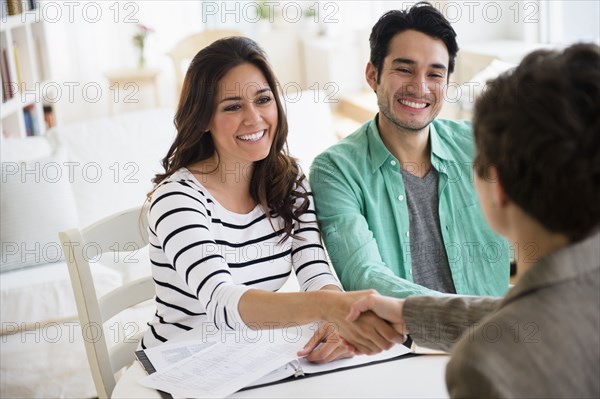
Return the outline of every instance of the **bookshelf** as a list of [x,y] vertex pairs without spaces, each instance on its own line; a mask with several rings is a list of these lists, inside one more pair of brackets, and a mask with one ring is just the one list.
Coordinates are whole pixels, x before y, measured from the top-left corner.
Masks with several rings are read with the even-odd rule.
[[43,135],[47,129],[53,125],[54,117],[54,110],[52,104],[44,104],[43,97],[44,89],[50,78],[48,51],[45,40],[46,36],[43,22],[37,1],[25,1],[1,0],[2,10],[2,22],[0,26],[0,63],[2,79],[2,110],[1,114],[2,128],[2,136],[7,137],[23,137]]

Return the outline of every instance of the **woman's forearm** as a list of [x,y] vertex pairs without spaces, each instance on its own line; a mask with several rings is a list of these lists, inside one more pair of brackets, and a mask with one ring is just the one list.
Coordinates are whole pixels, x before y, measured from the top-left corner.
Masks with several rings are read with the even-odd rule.
[[259,290],[250,290],[243,294],[240,299],[238,307],[240,315],[246,325],[253,329],[282,328],[291,323],[304,324],[319,320],[326,319],[326,308],[328,303],[330,306],[335,299],[331,296],[328,288],[321,291],[314,291],[302,293],[276,293]]
[[403,338],[386,322],[376,317],[373,313],[369,312],[362,315],[355,322],[349,322],[345,319],[348,314],[353,303],[375,291],[364,291],[346,292],[334,291],[328,287],[317,291],[298,293],[276,293],[258,290],[249,290],[242,295],[239,301],[238,308],[241,317],[245,324],[254,329],[284,328],[291,323],[304,324],[319,320],[328,321],[328,331],[338,333],[361,353],[372,354],[391,347],[393,342],[403,342]]

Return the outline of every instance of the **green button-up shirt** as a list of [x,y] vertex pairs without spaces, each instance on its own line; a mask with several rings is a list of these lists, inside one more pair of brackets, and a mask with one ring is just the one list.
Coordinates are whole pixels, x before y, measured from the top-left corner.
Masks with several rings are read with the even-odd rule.
[[[420,265],[412,265],[410,250],[409,221],[405,189],[400,169],[400,163],[385,146],[378,132],[377,116],[351,135],[316,157],[311,167],[310,180],[324,241],[334,267],[345,289],[358,290],[373,288],[385,295],[404,297],[415,295],[436,295],[441,293],[413,283],[412,270]],[[431,163],[438,172],[439,210],[441,232],[457,294],[502,296],[507,290],[509,285],[509,251],[507,242],[490,230],[482,214],[473,184],[474,141],[470,122],[463,121],[434,120],[430,125]]]

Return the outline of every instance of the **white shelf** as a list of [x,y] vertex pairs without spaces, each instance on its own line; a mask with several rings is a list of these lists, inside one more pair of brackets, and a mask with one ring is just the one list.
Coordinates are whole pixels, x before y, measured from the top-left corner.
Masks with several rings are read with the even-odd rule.
[[19,100],[17,97],[15,97],[2,104],[2,116],[3,120],[4,118],[9,116],[16,112],[23,107],[23,105]]
[[[0,46],[2,51],[0,55],[7,65],[3,68],[8,74],[2,73],[2,86],[6,92],[11,91],[13,96],[2,102],[1,120],[2,124],[2,134],[5,136],[22,138],[32,134],[41,135],[45,133],[46,127],[44,116],[44,108],[39,95],[26,94],[34,92],[40,87],[40,83],[50,78],[48,67],[48,55],[45,37],[44,23],[39,10],[24,10],[21,14],[7,16],[0,26]],[[24,7],[29,2],[22,2]],[[30,125],[29,134],[27,129]]]
[[42,20],[40,10],[30,10],[25,12],[25,14],[6,16],[6,22],[3,21],[0,25],[0,31],[2,32],[26,25],[31,24],[38,23]]

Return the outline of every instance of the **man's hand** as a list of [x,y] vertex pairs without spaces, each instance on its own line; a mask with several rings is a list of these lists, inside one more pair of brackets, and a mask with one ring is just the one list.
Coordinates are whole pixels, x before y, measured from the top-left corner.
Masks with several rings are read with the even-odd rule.
[[347,321],[356,321],[365,312],[373,312],[379,317],[389,322],[397,332],[406,338],[408,331],[403,318],[403,310],[404,300],[400,299],[382,296],[376,293],[371,293],[371,294],[360,299],[351,306],[351,309],[346,318]]

